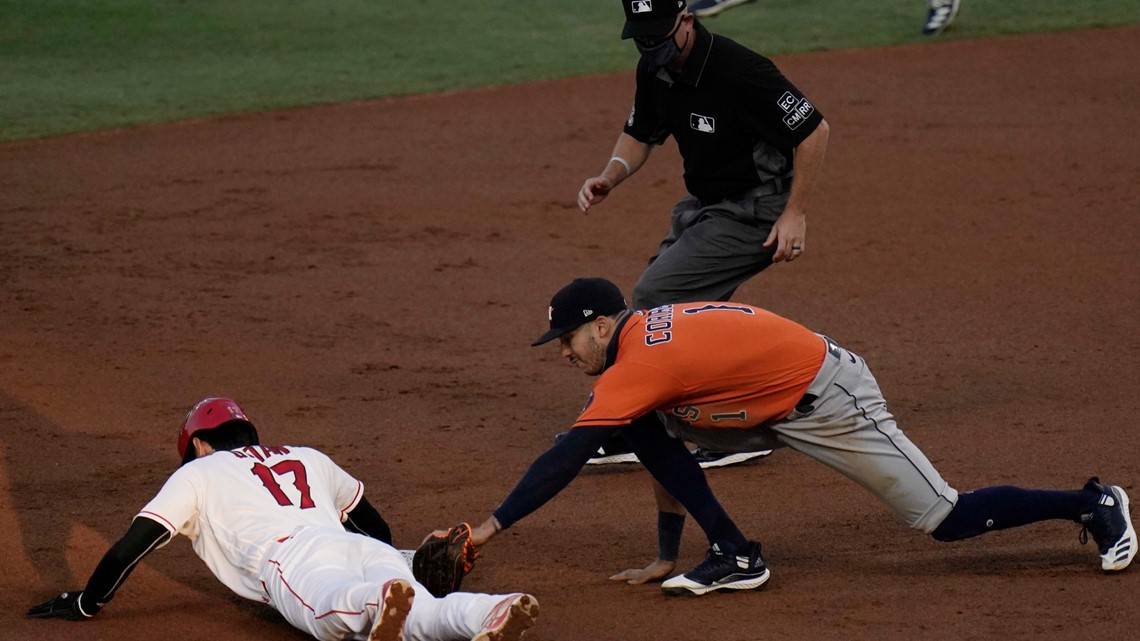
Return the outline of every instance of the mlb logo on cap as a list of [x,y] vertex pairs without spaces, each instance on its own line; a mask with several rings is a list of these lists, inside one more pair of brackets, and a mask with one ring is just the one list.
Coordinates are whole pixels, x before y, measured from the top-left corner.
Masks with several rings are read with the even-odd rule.
[[626,19],[622,34],[623,39],[638,37],[658,37],[666,35],[673,29],[677,16],[683,12],[686,8],[685,0],[656,0],[656,5],[654,0],[623,0],[622,4]]

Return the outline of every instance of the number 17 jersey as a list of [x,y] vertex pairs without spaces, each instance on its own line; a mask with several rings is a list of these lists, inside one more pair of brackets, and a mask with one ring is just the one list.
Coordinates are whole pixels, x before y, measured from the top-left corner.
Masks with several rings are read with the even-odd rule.
[[256,600],[265,598],[258,579],[260,567],[268,549],[304,526],[330,526],[340,528],[346,514],[356,507],[363,495],[363,485],[320,451],[305,447],[257,445],[230,451],[219,451],[188,463],[172,474],[159,492],[137,515],[160,523],[174,535],[183,533],[191,540],[194,550],[221,582],[241,596]]

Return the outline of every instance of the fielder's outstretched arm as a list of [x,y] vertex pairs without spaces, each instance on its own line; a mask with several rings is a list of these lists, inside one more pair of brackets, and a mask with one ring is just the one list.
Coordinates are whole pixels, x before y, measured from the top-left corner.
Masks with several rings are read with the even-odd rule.
[[613,431],[614,427],[579,427],[570,430],[565,437],[558,440],[550,449],[535,460],[513,490],[488,519],[473,529],[471,541],[477,547],[494,537],[499,532],[535,511],[556,495],[574,479],[589,459],[605,442]]

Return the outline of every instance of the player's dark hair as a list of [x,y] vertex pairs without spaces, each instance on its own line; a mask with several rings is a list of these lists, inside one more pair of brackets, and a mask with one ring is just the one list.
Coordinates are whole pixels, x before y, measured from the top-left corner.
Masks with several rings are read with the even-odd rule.
[[[226,451],[259,444],[259,438],[255,427],[246,420],[232,420],[221,424],[214,428],[195,432],[193,436],[208,444],[216,451]],[[195,459],[196,453],[192,444],[186,450],[182,463],[183,465]]]

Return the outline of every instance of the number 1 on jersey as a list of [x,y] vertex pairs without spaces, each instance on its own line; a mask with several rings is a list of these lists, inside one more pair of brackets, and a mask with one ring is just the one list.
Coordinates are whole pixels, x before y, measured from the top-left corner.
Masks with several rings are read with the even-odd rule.
[[307,473],[303,463],[296,460],[285,460],[268,467],[261,463],[255,463],[251,469],[251,473],[257,476],[280,506],[293,506],[292,502],[282,489],[275,476],[281,476],[292,473],[293,477],[293,484],[301,496],[300,509],[314,508],[315,504],[311,497],[311,489],[307,481]]

